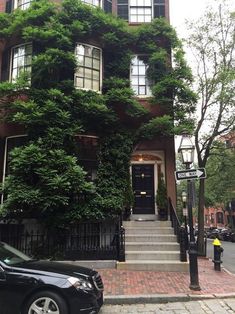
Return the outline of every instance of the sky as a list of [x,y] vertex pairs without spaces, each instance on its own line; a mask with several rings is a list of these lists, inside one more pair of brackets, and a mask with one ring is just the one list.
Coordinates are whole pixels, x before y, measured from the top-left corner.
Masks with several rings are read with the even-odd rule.
[[169,0],[170,2],[170,20],[171,24],[175,27],[179,36],[180,37],[184,37],[186,34],[186,30],[184,26],[185,20],[188,19],[197,19],[202,14],[205,9],[206,5],[211,1],[205,0]]

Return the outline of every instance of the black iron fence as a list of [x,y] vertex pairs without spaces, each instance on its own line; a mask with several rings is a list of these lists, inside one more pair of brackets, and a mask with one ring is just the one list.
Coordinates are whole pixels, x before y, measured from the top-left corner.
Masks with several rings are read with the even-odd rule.
[[0,227],[0,240],[9,244],[28,255],[38,258],[48,258],[58,260],[85,260],[94,259],[107,260],[112,259],[121,261],[125,261],[125,230],[122,228],[120,220],[116,221],[96,222],[85,222],[74,225],[67,229],[59,229],[51,231],[47,230],[41,231],[32,231],[28,232],[23,228],[17,228],[18,232],[8,232],[1,230],[1,224]]

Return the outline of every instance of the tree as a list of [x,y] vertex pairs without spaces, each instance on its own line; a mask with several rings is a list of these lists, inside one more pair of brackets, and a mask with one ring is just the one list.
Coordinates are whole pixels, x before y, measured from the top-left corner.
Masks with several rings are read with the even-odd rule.
[[[195,87],[199,96],[198,109],[198,119],[195,131],[195,143],[198,159],[198,167],[205,167],[211,154],[215,140],[230,131],[234,125],[235,119],[235,96],[234,92],[235,76],[234,62],[235,46],[235,39],[234,35],[235,27],[235,14],[229,11],[228,1],[223,1],[218,4],[216,11],[212,8],[208,8],[204,15],[200,20],[189,23],[190,33],[187,42],[193,53],[195,68]],[[203,253],[204,243],[203,239],[204,231],[205,180],[201,179],[199,189],[199,199],[198,222],[199,229],[198,244],[199,253]]]
[[228,203],[235,198],[235,153],[234,148],[227,147],[222,143],[218,143],[217,147],[213,148],[213,150],[209,159],[206,167],[207,173],[207,182],[205,192],[205,206],[212,206],[216,204],[221,204],[225,208]]

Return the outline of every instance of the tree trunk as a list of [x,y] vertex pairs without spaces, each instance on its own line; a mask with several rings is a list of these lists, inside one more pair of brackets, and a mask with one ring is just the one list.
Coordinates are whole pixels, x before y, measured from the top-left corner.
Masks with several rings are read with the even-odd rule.
[[204,241],[204,212],[205,200],[204,196],[205,190],[205,180],[203,179],[201,179],[199,185],[199,195],[198,214],[198,255],[203,257],[205,248]]

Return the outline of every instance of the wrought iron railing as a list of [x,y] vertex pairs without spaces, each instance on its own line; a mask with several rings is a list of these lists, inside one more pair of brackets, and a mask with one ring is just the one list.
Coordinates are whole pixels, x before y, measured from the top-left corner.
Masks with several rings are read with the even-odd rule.
[[68,229],[59,229],[52,231],[45,230],[42,232],[36,231],[24,232],[21,227],[17,233],[1,232],[1,224],[0,227],[0,240],[9,244],[20,250],[26,254],[38,258],[48,258],[58,260],[98,260],[96,259],[104,260],[115,259],[113,260],[124,261],[125,259],[125,232],[120,219],[114,221],[98,222],[83,222],[72,226]]
[[177,241],[180,245],[180,261],[185,262],[187,261],[187,257],[188,239],[188,235],[187,231],[185,227],[181,226],[177,213],[174,207],[170,198],[169,199],[169,207],[171,224],[174,230],[174,234],[176,235],[177,239]]

